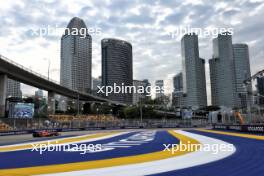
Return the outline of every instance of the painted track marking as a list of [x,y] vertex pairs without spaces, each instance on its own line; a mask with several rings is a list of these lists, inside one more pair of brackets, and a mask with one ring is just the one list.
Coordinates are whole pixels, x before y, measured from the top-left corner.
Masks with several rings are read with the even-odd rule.
[[[75,163],[61,164],[46,166],[41,166],[31,167],[12,169],[6,169],[0,170],[0,174],[5,174],[9,176],[14,176],[19,174],[22,176],[30,175],[43,174],[53,173],[64,172],[76,171],[80,170],[93,169],[109,167],[124,165],[140,163],[164,159],[177,156],[183,155],[190,152],[194,152],[192,151],[187,151],[177,152],[173,155],[168,151],[158,151],[158,152],[136,155],[127,157],[123,157],[110,159],[99,160],[93,161],[77,162]],[[182,143],[186,143],[190,142],[191,143],[198,144],[200,143],[196,140],[178,133],[175,133],[172,129],[169,133],[180,140]]]
[[[105,168],[101,168],[89,170],[85,170],[77,171],[43,175],[41,176],[72,176],[70,175],[81,176],[93,175],[100,176],[140,176],[145,175],[156,174],[164,172],[177,170],[187,168],[204,164],[219,160],[227,157],[233,154],[236,150],[234,147],[234,151],[228,152],[222,151],[217,154],[213,154],[212,151],[205,152],[203,151],[196,151],[187,153],[183,155],[179,155],[170,157],[169,158],[152,161],[136,164],[131,164],[123,166],[118,166]],[[177,130],[176,133],[187,137],[193,139],[198,140],[202,144],[209,144],[213,145],[218,144],[230,144],[220,140],[216,139],[196,134],[179,130]]]

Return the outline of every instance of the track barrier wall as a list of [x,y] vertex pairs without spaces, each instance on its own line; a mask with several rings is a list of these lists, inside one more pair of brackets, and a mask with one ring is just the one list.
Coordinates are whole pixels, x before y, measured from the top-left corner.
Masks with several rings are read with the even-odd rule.
[[236,131],[241,132],[258,133],[264,133],[264,125],[228,125],[216,124],[212,126],[214,127],[212,128],[219,130],[223,130]]

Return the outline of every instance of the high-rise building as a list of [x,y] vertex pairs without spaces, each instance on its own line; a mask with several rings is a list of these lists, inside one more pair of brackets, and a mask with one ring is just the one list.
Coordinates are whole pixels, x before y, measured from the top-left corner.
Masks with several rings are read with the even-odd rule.
[[234,60],[232,42],[232,36],[228,33],[222,33],[224,34],[219,34],[217,38],[213,39],[213,58],[209,60],[210,68],[211,90],[212,101],[212,105],[231,107],[233,107],[237,106],[237,99],[236,88],[235,73]]
[[162,80],[157,80],[155,81],[155,85],[158,89],[157,88],[155,94],[156,92],[156,99],[161,98],[164,96],[164,81]]
[[88,31],[88,30],[83,20],[77,17],[73,17],[70,21],[66,29],[64,34],[61,39],[61,67],[60,80],[60,84],[71,89],[83,92],[89,92],[91,89],[91,84],[92,70],[91,66],[92,62],[92,38],[88,33],[84,36],[82,31]]
[[149,79],[145,79],[141,82],[143,82],[143,86],[145,91],[144,93],[144,97],[147,99],[151,99],[151,83],[147,80]]
[[34,107],[36,111],[34,112],[38,114],[45,113],[46,108],[45,108],[47,104],[46,105],[46,100],[44,96],[43,90],[39,89],[35,91],[34,103]]
[[[115,83],[118,86],[122,86],[122,84],[125,86],[132,86],[133,84],[133,77],[132,50],[132,46],[129,42],[117,39],[107,38],[108,39],[104,39],[101,41],[102,53],[102,86],[114,86]],[[132,94],[134,93],[130,93],[126,92],[128,93],[115,93],[109,94],[108,98],[112,100],[124,103],[131,104],[132,102]]]
[[172,104],[175,106],[180,107],[184,106],[184,98],[183,94],[184,96],[183,89],[183,81],[182,72],[179,73],[173,77],[173,85],[172,100]]
[[173,77],[173,84],[174,92],[178,92],[183,90],[183,81],[182,72],[179,73]]
[[134,93],[133,94],[133,104],[136,104],[143,100],[145,96],[143,92],[139,91],[144,87],[144,82],[139,80],[133,80],[133,86],[138,90]]
[[93,78],[92,85],[92,90],[96,90],[94,91],[98,90],[98,86],[101,86],[102,80],[101,76],[97,77],[99,78]]
[[35,92],[35,97],[38,98],[43,98],[44,97],[43,90],[39,89],[36,91]]
[[188,34],[184,35],[181,41],[182,64],[183,89],[183,93],[187,95],[183,98],[185,98],[185,106],[198,107],[208,106],[207,105],[206,85],[205,76],[205,60],[200,58],[199,56],[198,37],[197,35],[192,33],[193,34]]
[[257,80],[257,90],[259,95],[258,98],[258,104],[260,105],[264,105],[264,76],[262,77],[258,77]]
[[9,79],[7,81],[7,92],[6,97],[10,98],[11,97],[22,98],[21,83],[15,80]]
[[252,85],[250,84],[246,86],[244,83],[245,80],[251,77],[250,67],[249,54],[248,46],[245,44],[233,44],[234,65],[235,71],[236,92],[238,98],[237,102],[238,104],[236,105],[243,108],[247,107],[248,103],[252,104],[252,96],[248,92],[252,93]]

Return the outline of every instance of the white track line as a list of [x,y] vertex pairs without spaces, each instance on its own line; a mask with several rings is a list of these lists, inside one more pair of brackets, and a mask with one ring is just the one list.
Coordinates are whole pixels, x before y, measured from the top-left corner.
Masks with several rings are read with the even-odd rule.
[[[45,174],[41,176],[73,176],[71,175],[78,176],[134,176],[138,176],[147,175],[176,170],[187,168],[208,163],[222,159],[227,157],[233,154],[236,150],[233,145],[233,151],[220,151],[216,154],[212,151],[202,151],[200,150],[183,155],[166,159],[151,162],[147,162],[139,164],[134,164],[122,166],[118,166],[105,168],[86,170],[68,172],[53,174]],[[216,139],[184,131],[180,130],[176,130],[176,132],[195,139],[199,141],[202,144],[210,145],[221,144],[230,145],[230,144],[221,140]]]

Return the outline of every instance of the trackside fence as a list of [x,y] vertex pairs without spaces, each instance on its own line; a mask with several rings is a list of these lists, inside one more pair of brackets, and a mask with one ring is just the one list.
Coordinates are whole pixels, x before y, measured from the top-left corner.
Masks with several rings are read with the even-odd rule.
[[185,128],[200,127],[204,127],[208,125],[207,119],[185,119],[187,120],[179,119],[175,119],[171,120],[167,119],[160,120],[154,119],[146,119],[142,120],[138,119],[124,119],[109,121],[110,120],[104,121],[99,120],[97,121],[78,120],[62,121],[64,122],[47,119],[25,119],[7,118],[5,119],[1,119],[0,121],[8,125],[8,129],[0,131],[0,135],[17,134],[23,134],[30,133],[37,130],[43,130],[68,131],[88,130],[105,129],[129,129],[152,128]]

